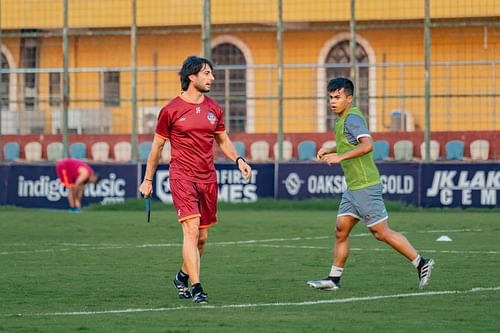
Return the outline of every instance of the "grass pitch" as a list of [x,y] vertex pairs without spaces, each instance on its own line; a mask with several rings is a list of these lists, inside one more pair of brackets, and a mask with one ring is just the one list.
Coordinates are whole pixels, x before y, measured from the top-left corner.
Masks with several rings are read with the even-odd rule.
[[[209,305],[199,305],[178,298],[170,280],[180,266],[181,231],[171,207],[154,203],[151,224],[146,224],[143,202],[131,202],[109,208],[89,208],[78,214],[55,211],[9,208],[0,208],[0,297],[0,332],[369,332],[427,332],[499,331],[498,311],[500,304],[500,215],[498,210],[484,211],[393,209],[389,208],[390,226],[406,235],[423,256],[435,258],[436,264],[429,287],[419,291],[416,271],[409,262],[386,245],[375,240],[360,222],[351,235],[351,251],[339,291],[327,292],[309,289],[304,282],[309,279],[326,277],[330,267],[336,204],[331,202],[316,203],[270,202],[254,205],[221,205],[218,224],[210,230],[208,244],[202,262],[202,282],[209,296]],[[448,235],[452,242],[436,242],[437,237]]]

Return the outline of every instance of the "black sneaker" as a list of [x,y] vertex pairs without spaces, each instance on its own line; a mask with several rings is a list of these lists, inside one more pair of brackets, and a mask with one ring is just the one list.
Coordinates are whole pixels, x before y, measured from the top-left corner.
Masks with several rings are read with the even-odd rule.
[[179,280],[178,281],[177,274],[176,274],[173,280],[173,283],[177,290],[179,299],[188,299],[192,298],[192,296],[187,285],[183,282]]
[[192,301],[195,303],[204,304],[208,303],[208,296],[205,292],[201,291],[202,292],[195,293],[193,294]]
[[422,289],[429,284],[432,270],[433,269],[434,261],[433,259],[426,259],[422,258],[421,261],[422,261],[419,265],[417,269],[419,278],[419,288]]

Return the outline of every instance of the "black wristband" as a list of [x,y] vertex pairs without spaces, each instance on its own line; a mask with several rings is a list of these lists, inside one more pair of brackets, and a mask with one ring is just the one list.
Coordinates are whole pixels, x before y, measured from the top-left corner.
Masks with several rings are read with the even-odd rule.
[[238,163],[240,159],[244,161],[246,164],[246,161],[243,157],[239,156],[238,156],[235,161],[236,167],[240,168],[239,167],[239,164]]
[[144,178],[144,180],[151,182],[152,182],[152,179]]

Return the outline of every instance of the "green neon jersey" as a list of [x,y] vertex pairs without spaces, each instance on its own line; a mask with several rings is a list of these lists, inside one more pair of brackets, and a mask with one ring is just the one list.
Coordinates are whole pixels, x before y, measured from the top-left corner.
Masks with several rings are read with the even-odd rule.
[[[380,177],[378,169],[373,159],[373,153],[371,152],[355,158],[345,160],[340,163],[346,179],[347,187],[351,190],[356,190],[368,187],[380,183]],[[342,117],[338,118],[335,125],[337,154],[341,155],[355,149],[358,145],[351,144],[346,137],[345,132],[345,122],[348,116],[352,114],[360,116],[363,120],[366,126],[368,125],[362,112],[356,107],[352,107]]]

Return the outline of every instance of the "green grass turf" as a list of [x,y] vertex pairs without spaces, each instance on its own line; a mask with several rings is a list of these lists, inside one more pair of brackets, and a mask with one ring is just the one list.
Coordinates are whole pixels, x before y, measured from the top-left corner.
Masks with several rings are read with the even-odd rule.
[[[336,212],[336,203],[265,203],[255,206],[222,206],[219,213],[220,224],[210,229],[209,240],[202,262],[202,280],[210,302],[207,306],[193,304],[189,301],[178,299],[170,280],[180,266],[181,232],[172,208],[156,203],[153,207],[151,224],[146,224],[142,202],[133,202],[123,206],[85,209],[81,214],[32,209],[0,208],[0,332],[399,332],[430,332],[499,331],[498,310],[500,306],[500,214],[498,210],[483,211],[399,209],[390,213],[390,226],[404,233],[423,255],[434,257],[436,265],[429,288],[419,291],[416,271],[404,258],[373,238],[362,224],[356,225],[351,238],[351,252],[339,292],[325,292],[309,289],[304,280],[327,276],[331,263],[332,235]],[[449,235],[453,242],[435,242],[440,235]]]

